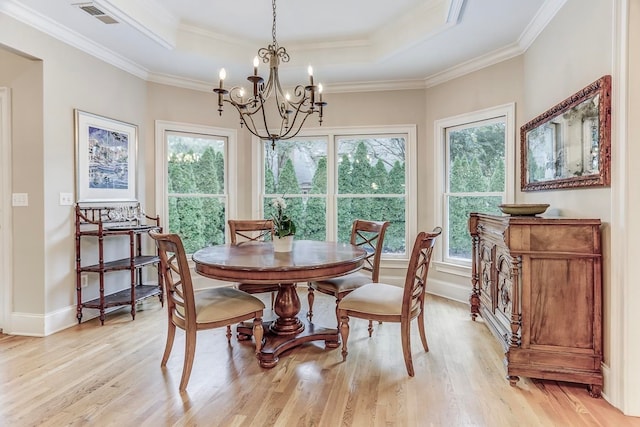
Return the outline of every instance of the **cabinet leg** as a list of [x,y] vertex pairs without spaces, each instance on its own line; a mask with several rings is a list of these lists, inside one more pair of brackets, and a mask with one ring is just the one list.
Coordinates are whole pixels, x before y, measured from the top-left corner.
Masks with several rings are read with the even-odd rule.
[[476,321],[476,319],[480,312],[480,299],[479,295],[474,292],[470,297],[470,314],[472,321]]
[[510,384],[510,386],[515,387],[518,381],[519,381],[519,377],[517,376],[508,376],[507,378]]
[[587,386],[588,391],[591,397],[596,398],[600,398],[601,396],[601,386],[599,385],[591,384]]

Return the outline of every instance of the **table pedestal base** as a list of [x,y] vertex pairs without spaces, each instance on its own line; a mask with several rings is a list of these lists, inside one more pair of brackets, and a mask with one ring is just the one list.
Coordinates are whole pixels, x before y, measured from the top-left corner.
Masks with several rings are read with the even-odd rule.
[[[274,310],[277,318],[270,322],[263,321],[265,333],[264,342],[261,352],[257,355],[261,368],[273,368],[279,360],[279,355],[288,350],[310,341],[324,340],[326,348],[337,348],[339,344],[338,330],[316,326],[305,319],[301,320],[298,316],[300,309],[300,303],[295,283],[280,283],[274,306]],[[250,321],[237,325],[238,340],[249,339],[252,334],[252,325]]]
[[[272,331],[271,324],[264,323],[265,334],[264,343],[261,352],[257,355],[260,366],[264,368],[271,368],[275,366],[279,360],[280,355],[290,349],[298,346],[304,343],[313,341],[324,340],[326,348],[335,348],[339,347],[339,337],[338,330],[324,327],[320,327],[306,320],[302,321],[303,330],[297,333],[286,335],[278,334]],[[252,328],[250,323],[245,324],[243,323],[237,326],[238,337],[251,337],[252,332]]]

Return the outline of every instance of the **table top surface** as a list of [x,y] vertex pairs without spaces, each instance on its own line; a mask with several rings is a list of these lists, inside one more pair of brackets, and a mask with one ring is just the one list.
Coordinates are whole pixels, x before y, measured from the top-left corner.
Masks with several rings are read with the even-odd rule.
[[365,250],[356,246],[346,243],[304,240],[294,240],[292,252],[275,252],[271,242],[249,242],[236,245],[218,245],[204,248],[194,253],[193,257],[197,272],[205,276],[222,280],[241,280],[248,283],[253,283],[316,280],[344,275],[357,270],[361,267],[366,254]]

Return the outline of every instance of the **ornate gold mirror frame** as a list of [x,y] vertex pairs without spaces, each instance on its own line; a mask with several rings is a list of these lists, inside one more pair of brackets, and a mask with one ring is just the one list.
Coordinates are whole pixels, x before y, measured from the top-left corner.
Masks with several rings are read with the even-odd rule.
[[521,127],[521,191],[529,191],[610,185],[611,141],[611,76],[606,75],[571,96]]

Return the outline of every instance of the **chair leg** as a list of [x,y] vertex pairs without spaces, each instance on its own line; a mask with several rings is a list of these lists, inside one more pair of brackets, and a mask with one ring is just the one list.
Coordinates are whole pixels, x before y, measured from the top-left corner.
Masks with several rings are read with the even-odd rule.
[[369,323],[368,325],[368,329],[369,337],[371,337],[373,332],[373,324],[371,318],[368,323]]
[[339,304],[342,298],[341,299],[339,295],[336,295],[336,308],[335,308],[337,323],[337,328],[340,329],[341,325],[341,319],[339,309]]
[[414,371],[412,361],[410,341],[410,321],[401,322],[401,334],[403,354],[406,367],[409,376],[414,376]]
[[226,335],[228,342],[228,344],[231,344],[231,335],[232,337],[231,327],[232,326],[228,325],[226,327]]
[[255,351],[256,355],[261,352],[262,346],[262,342],[264,334],[263,326],[262,322],[262,318],[255,318],[253,322],[253,327],[252,331],[255,342]]
[[192,368],[194,358],[195,354],[196,340],[196,330],[187,330],[185,340],[185,352],[183,369],[181,381],[179,388],[180,392],[185,391],[189,380]]
[[421,313],[418,317],[418,325],[420,336],[425,352],[428,352],[429,350],[426,336],[425,331],[424,317],[424,313]]
[[165,366],[169,358],[172,348],[174,341],[176,329],[175,323],[174,325],[173,322],[169,321],[168,326],[167,336],[167,340],[165,346],[165,350],[161,362],[161,366]]
[[315,296],[314,294],[314,290],[309,283],[308,288],[308,296],[307,294],[308,302],[308,307],[309,307],[307,315],[307,316],[310,322],[311,321],[313,316],[313,311],[312,309],[314,301]]
[[349,318],[347,312],[343,310],[339,310],[340,322],[339,329],[341,337],[342,343],[342,353],[343,361],[345,361],[348,353],[347,348],[347,344],[349,332]]

